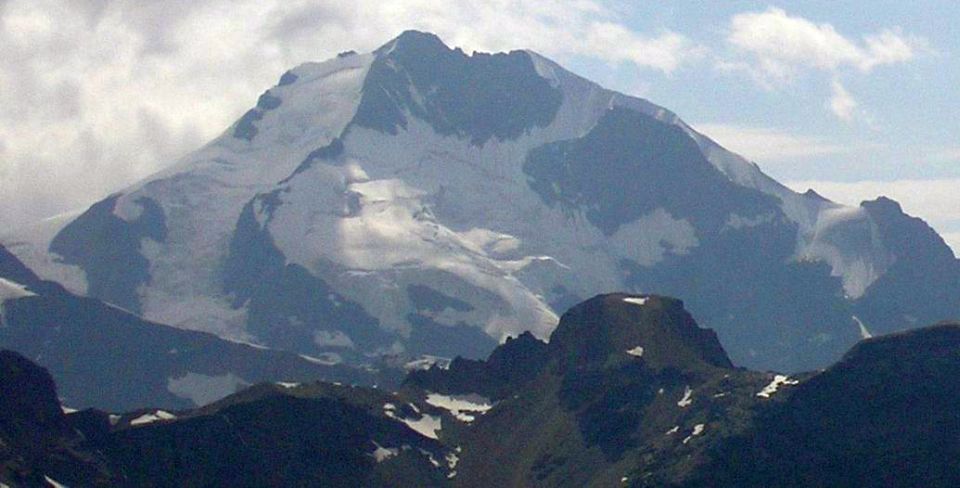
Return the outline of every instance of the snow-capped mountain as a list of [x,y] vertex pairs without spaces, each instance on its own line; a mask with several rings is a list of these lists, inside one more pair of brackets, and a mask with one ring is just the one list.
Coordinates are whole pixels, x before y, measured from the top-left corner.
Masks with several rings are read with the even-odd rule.
[[484,357],[501,339],[528,331],[545,340],[568,305],[601,292],[629,290],[682,296],[703,324],[714,329],[736,363],[765,369],[798,370],[828,365],[864,334],[893,331],[960,315],[960,265],[943,241],[920,220],[907,217],[894,202],[883,199],[854,208],[838,205],[810,192],[798,195],[690,127],[671,112],[649,102],[604,89],[531,51],[469,55],[430,34],[410,31],[369,54],[343,53],[333,60],[294,67],[224,134],[160,173],[103,200],[81,214],[43,222],[2,240],[13,252],[44,277],[164,323],[359,365],[383,354]]

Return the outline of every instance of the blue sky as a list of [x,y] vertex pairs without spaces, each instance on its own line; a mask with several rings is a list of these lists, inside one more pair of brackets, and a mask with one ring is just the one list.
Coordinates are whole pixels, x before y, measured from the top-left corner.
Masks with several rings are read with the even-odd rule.
[[322,60],[348,49],[371,50],[408,27],[436,32],[450,44],[484,52],[529,47],[604,85],[660,103],[718,141],[757,162],[766,172],[800,190],[810,186],[831,198],[848,203],[885,194],[901,201],[907,211],[926,219],[960,250],[960,118],[952,110],[958,103],[960,37],[954,33],[960,14],[953,2],[827,2],[556,0],[376,0],[171,0],[164,2],[89,0],[0,0],[0,222],[13,225],[83,206],[170,163],[221,132],[288,68],[305,61]]

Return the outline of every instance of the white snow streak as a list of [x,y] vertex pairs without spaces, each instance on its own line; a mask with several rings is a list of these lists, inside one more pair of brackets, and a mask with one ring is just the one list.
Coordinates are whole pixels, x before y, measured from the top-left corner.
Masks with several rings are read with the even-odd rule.
[[693,403],[692,396],[693,390],[689,386],[685,386],[684,396],[677,403],[678,407],[685,408]]
[[447,410],[459,420],[468,423],[475,421],[476,416],[470,414],[483,414],[490,410],[493,405],[488,398],[476,394],[464,395],[456,395],[450,396],[433,393],[429,393],[426,398],[426,402],[433,406]]
[[856,316],[851,316],[858,326],[860,333],[862,339],[869,339],[873,337],[872,333],[868,330],[864,323]]
[[770,398],[783,385],[796,385],[800,381],[792,379],[785,375],[775,375],[774,379],[766,386],[762,390],[755,395],[762,398]]
[[143,425],[153,423],[159,421],[173,420],[177,418],[175,415],[163,410],[158,410],[153,413],[145,414],[130,421],[130,425],[133,426]]

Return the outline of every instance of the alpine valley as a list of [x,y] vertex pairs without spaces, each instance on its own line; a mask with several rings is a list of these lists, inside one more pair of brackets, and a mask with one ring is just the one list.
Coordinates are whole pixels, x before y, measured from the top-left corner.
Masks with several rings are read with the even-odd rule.
[[[573,438],[550,452],[527,453],[535,464],[514,464],[513,452],[478,441],[462,455],[464,472],[497,462],[488,483],[517,483],[530,472],[549,485],[575,461],[579,469],[603,468],[602,480],[642,475],[622,449],[632,446],[667,479],[701,461],[700,454],[662,461],[661,450],[688,436],[693,450],[704,427],[711,438],[740,435],[767,375],[731,369],[731,363],[762,371],[814,371],[834,363],[859,340],[960,317],[960,263],[942,239],[922,221],[904,214],[897,202],[882,198],[847,208],[809,191],[800,195],[767,176],[754,164],[720,147],[663,107],[602,88],[531,51],[468,55],[428,33],[408,31],[371,53],[349,53],[289,70],[224,134],[162,171],[81,211],[11,231],[1,239],[9,253],[1,255],[3,311],[0,347],[18,350],[50,371],[69,406],[121,410],[148,405],[177,409],[203,405],[256,382],[323,380],[396,387],[407,370],[428,369],[407,381],[445,382],[460,373],[499,408],[478,423],[514,436],[534,427],[511,406],[524,401],[557,417],[550,426],[590,445],[591,456],[570,455]],[[608,342],[574,352],[573,328],[555,330],[562,312],[590,297],[612,291],[682,297],[687,308],[716,338],[690,328],[675,332],[690,361],[642,344],[644,370],[620,349],[608,365]],[[158,446],[171,437],[221,429],[222,411],[246,415],[350,389],[321,386],[287,391],[259,388],[189,415],[193,420],[103,437],[109,446]],[[366,391],[360,398],[337,404],[346,417],[379,434],[380,456],[403,460],[404,477],[429,471],[417,454],[425,450],[438,462],[453,456],[457,441],[411,440],[390,421],[410,418],[403,401],[385,419],[382,394]],[[701,393],[692,410],[666,411],[688,384],[694,392],[750,391],[723,401]],[[642,416],[658,420],[642,429],[677,429],[674,437],[617,430]],[[508,368],[495,360],[517,346],[543,350]],[[720,434],[713,405],[723,403],[737,420]],[[517,380],[542,379],[536,398],[517,394]],[[305,402],[284,429],[306,418],[326,419]],[[568,378],[574,366],[604,372],[598,380]],[[489,384],[469,368],[493,368],[505,384]],[[837,388],[837,380],[815,380],[797,391]],[[189,468],[167,451],[149,460]],[[622,434],[626,443],[615,449],[609,437]],[[844,361],[816,378],[846,370]],[[486,358],[501,344],[485,367],[468,361]],[[767,413],[763,421],[789,429]],[[474,457],[479,450],[491,451],[485,462]],[[473,437],[451,428],[453,439]],[[214,474],[197,472],[197,485]]]

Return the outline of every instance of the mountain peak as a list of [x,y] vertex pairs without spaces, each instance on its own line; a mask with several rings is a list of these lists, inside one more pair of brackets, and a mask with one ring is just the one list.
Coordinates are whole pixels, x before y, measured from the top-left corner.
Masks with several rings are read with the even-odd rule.
[[903,213],[901,205],[897,201],[885,196],[880,196],[875,199],[868,201],[863,201],[860,206],[871,211],[879,211],[887,214],[898,215]]
[[394,135],[408,124],[408,115],[426,122],[439,134],[468,138],[476,145],[481,145],[493,138],[501,140],[515,139],[536,127],[546,127],[554,118],[561,104],[562,94],[538,73],[529,54],[524,52],[468,55],[458,48],[452,50],[435,35],[417,31],[407,31],[375,51],[376,59],[371,66],[363,86],[363,97],[357,109],[353,124]]
[[733,366],[712,330],[700,328],[678,299],[654,295],[607,294],[597,296],[569,310],[562,318],[549,343],[555,356],[568,366],[580,367],[632,360],[643,360],[646,366],[656,369],[673,368],[684,370],[694,370],[706,368],[732,368]]
[[379,56],[388,54],[396,50],[412,51],[417,52],[425,52],[441,50],[444,51],[450,51],[449,47],[435,34],[428,32],[413,30],[406,30],[396,37],[373,52]]

